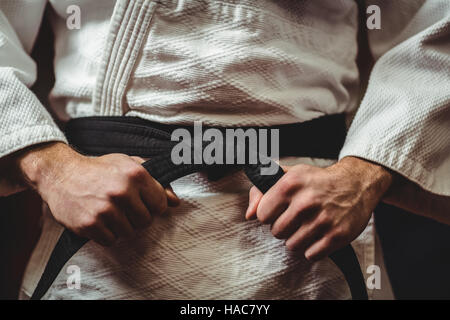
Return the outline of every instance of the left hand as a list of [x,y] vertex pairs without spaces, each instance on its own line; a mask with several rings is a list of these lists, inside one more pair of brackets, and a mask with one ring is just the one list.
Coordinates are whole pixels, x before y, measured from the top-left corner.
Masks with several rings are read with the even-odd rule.
[[290,167],[283,167],[285,174],[264,196],[255,186],[250,191],[249,206],[246,213],[246,219],[256,218],[263,223],[272,225],[271,232],[276,238],[288,240],[284,244],[291,250],[301,250],[309,261],[314,261],[323,258],[354,240],[365,228],[374,209],[391,184],[392,176],[390,172],[379,165],[354,157],[347,157],[326,169],[302,164]]

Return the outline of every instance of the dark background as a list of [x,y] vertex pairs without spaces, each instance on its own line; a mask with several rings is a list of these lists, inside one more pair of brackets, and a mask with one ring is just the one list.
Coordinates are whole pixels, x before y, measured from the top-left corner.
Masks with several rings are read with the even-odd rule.
[[[17,297],[25,267],[32,250],[40,234],[40,221],[42,204],[39,196],[33,191],[27,191],[5,198],[0,197],[0,299],[16,299]],[[33,59],[38,62],[38,78],[35,84],[32,88],[33,91],[44,105],[48,105],[48,94],[52,87],[54,82],[53,67],[53,35],[48,19],[44,19],[34,48],[32,54]]]

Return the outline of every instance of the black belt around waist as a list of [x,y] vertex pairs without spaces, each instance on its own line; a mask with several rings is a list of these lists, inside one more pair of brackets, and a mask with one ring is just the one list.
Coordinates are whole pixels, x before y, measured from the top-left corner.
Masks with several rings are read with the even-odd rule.
[[[151,159],[142,164],[151,175],[165,187],[178,178],[200,171],[216,172],[226,165],[188,164],[174,164],[171,159],[171,150],[174,144],[171,140],[171,132],[175,129],[184,127],[155,123],[138,118],[126,117],[89,117],[70,120],[66,127],[66,135],[71,145],[81,153],[94,156],[112,153],[123,153]],[[291,156],[336,159],[343,144],[346,132],[345,119],[343,114],[322,117],[306,122],[265,128],[270,129],[279,129],[279,157]],[[60,237],[52,253],[31,299],[41,299],[68,261],[88,240],[80,237],[66,229]],[[349,286],[353,299],[368,299],[364,280],[358,260],[352,246],[348,245],[329,256],[342,272]],[[261,175],[262,163],[233,165],[233,168],[243,169],[250,181],[263,192],[267,191],[281,178],[284,173],[280,167],[276,164],[276,173],[271,175]],[[191,130],[191,127],[185,126],[185,129]],[[251,127],[240,127],[245,130]]]

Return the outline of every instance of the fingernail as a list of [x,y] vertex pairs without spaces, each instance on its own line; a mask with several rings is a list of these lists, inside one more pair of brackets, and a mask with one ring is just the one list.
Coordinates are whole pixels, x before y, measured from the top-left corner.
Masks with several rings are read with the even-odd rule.
[[313,256],[313,254],[310,250],[306,250],[308,251],[305,251],[304,255],[307,260],[311,262],[314,262],[315,260]]

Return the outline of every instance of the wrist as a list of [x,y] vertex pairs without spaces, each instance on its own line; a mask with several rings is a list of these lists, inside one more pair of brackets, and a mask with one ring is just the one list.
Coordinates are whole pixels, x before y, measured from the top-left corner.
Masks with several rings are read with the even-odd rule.
[[335,164],[349,175],[353,177],[359,181],[362,190],[366,190],[375,198],[379,201],[389,189],[393,182],[393,175],[391,171],[380,165],[357,157],[345,157]]
[[16,158],[16,165],[22,177],[23,182],[29,186],[36,189],[40,192],[43,187],[50,185],[58,178],[58,175],[64,167],[74,160],[77,160],[81,155],[76,152],[66,144],[61,142],[52,142],[30,147],[22,151]]

